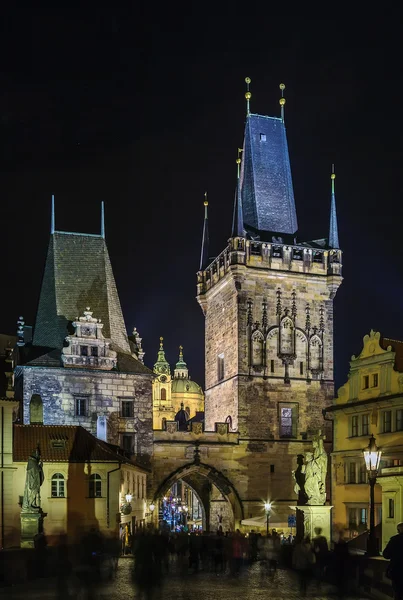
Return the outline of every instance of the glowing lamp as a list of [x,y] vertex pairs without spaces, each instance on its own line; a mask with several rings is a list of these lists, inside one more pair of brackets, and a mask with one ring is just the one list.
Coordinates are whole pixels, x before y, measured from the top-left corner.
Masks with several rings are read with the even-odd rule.
[[376,477],[379,467],[381,456],[381,450],[377,447],[373,433],[369,440],[369,444],[363,451],[364,458],[367,470],[369,477]]
[[153,512],[155,508],[155,504],[152,502],[149,507],[151,512]]
[[127,503],[130,504],[132,500],[132,495],[128,492],[125,497]]

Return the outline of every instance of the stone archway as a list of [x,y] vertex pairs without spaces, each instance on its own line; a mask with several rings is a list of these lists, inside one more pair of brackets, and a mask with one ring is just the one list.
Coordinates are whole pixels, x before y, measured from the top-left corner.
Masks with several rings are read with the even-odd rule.
[[242,503],[236,490],[232,484],[221,472],[207,464],[192,462],[184,465],[168,475],[164,480],[157,485],[153,500],[155,502],[161,499],[174,484],[181,480],[193,489],[201,500],[205,513],[204,517],[206,525],[206,530],[216,530],[221,525],[224,530],[234,530],[244,517]]

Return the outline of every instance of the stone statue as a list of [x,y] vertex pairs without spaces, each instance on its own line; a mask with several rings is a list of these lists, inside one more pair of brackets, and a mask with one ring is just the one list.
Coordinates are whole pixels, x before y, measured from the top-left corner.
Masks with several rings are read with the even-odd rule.
[[324,505],[326,500],[326,484],[327,462],[328,458],[323,443],[325,439],[320,430],[313,440],[313,452],[307,452],[305,456],[305,491],[308,497],[307,504],[310,505]]
[[304,456],[300,453],[297,457],[297,469],[291,472],[295,481],[294,491],[298,497],[297,505],[306,505],[308,498],[305,491],[305,473]]
[[22,510],[26,512],[39,512],[41,502],[40,495],[40,488],[44,481],[43,464],[41,460],[39,445],[28,459],[25,486],[23,499]]

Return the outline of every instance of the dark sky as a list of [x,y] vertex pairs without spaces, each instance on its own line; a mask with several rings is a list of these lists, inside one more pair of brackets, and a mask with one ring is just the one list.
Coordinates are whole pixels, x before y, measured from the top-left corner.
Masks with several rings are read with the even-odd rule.
[[174,364],[179,344],[183,344],[192,377],[204,383],[203,315],[195,299],[195,275],[199,262],[204,190],[209,190],[211,257],[223,249],[230,232],[236,172],[236,153],[243,140],[245,76],[251,77],[252,112],[279,116],[279,82],[286,83],[286,122],[301,240],[327,236],[330,198],[330,167],[335,162],[340,243],[344,252],[344,281],[335,300],[335,337],[336,381],[339,386],[347,377],[349,356],[360,351],[363,336],[373,327],[391,338],[403,339],[402,219],[403,150],[401,15],[390,11],[327,18],[292,16],[292,4],[280,16],[270,4],[260,3],[236,13],[236,4],[166,4],[163,11],[154,3],[140,9],[134,2],[119,10],[85,3],[23,8],[1,15],[0,130],[0,173],[3,271],[1,332],[13,333],[18,315],[33,324],[49,237],[51,193],[56,195],[56,229],[99,233],[100,200],[105,200],[107,241],[128,330],[135,325],[143,337],[147,364],[154,363],[160,334],[164,336],[168,359]]

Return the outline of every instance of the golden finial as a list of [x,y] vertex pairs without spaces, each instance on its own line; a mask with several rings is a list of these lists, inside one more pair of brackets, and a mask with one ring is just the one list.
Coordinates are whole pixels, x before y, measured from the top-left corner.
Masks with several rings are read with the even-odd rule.
[[250,113],[250,100],[252,96],[252,95],[249,89],[249,86],[251,82],[251,80],[248,76],[247,78],[246,76],[245,81],[247,85],[247,90],[245,94],[245,96],[247,103],[247,115],[251,114]]
[[160,340],[160,349],[163,349],[163,338],[161,335]]
[[207,208],[208,204],[207,191],[206,191],[204,195],[204,206],[206,206]]
[[238,156],[236,160],[237,168],[237,176],[238,180],[240,176],[240,168],[241,160],[240,155],[243,151],[243,149],[239,148],[238,149]]
[[285,84],[284,83],[280,83],[279,87],[281,91],[281,97],[279,101],[279,102],[281,109],[281,118],[284,123],[284,108],[286,101],[286,100],[284,97]]
[[335,173],[334,164],[332,164],[331,182],[332,184],[332,194],[334,194],[335,179],[336,177]]

